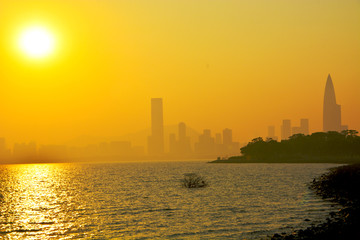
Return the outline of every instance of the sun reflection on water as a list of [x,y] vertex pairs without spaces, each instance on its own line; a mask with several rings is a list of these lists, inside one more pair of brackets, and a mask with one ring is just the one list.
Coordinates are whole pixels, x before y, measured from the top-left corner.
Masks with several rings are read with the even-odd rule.
[[69,203],[68,199],[67,192],[61,190],[61,178],[59,170],[60,165],[50,164],[29,164],[27,165],[10,165],[5,167],[1,167],[1,183],[0,187],[2,199],[1,200],[1,214],[0,219],[2,227],[0,234],[4,234],[12,239],[25,237],[31,239],[34,234],[33,239],[38,239],[47,236],[55,230],[58,224],[64,225],[62,221],[68,217],[63,205]]

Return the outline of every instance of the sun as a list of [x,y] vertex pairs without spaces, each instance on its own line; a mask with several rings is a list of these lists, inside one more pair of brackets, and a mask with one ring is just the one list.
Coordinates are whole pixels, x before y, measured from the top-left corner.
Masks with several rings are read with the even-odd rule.
[[26,29],[20,34],[19,41],[19,46],[21,51],[26,55],[31,58],[41,59],[50,55],[53,53],[55,46],[55,40],[54,36],[50,31],[42,27],[36,26],[34,27],[30,27]]

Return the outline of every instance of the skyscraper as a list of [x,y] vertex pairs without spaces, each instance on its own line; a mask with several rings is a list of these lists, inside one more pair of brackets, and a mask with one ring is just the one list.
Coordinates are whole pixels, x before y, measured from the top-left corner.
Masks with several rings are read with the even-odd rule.
[[169,153],[172,154],[176,154],[178,152],[178,148],[176,140],[176,135],[173,133],[169,135]]
[[347,126],[342,126],[341,123],[341,105],[338,105],[336,102],[335,92],[332,80],[330,75],[329,73],[327,80],[325,88],[324,100],[323,111],[323,130],[324,132],[333,131],[337,131],[339,132],[347,128],[345,127]]
[[181,122],[180,122],[178,126],[179,136],[178,149],[178,153],[179,155],[183,155],[190,154],[191,152],[190,138],[186,136],[186,128],[187,128],[185,123]]
[[232,143],[232,130],[227,128],[223,130],[223,144],[227,146],[230,146]]
[[283,140],[288,139],[291,135],[291,120],[283,120],[283,123],[281,127],[281,137]]
[[186,136],[186,124],[184,122],[180,122],[178,125],[179,138],[179,142],[185,142],[187,137]]
[[198,154],[205,155],[210,155],[216,153],[215,144],[215,140],[212,136],[211,138],[211,130],[209,129],[204,129],[202,134],[199,137],[199,141],[196,143],[195,144],[194,148],[196,153]]
[[267,138],[275,140],[277,140],[277,137],[275,135],[275,126],[268,126],[268,134]]
[[218,145],[222,144],[222,140],[221,133],[216,133],[215,136],[215,144],[219,144]]
[[309,135],[309,119],[301,119],[300,122],[300,126],[301,130],[304,135]]
[[298,134],[310,135],[309,134],[309,120],[307,119],[301,119],[300,122],[300,127],[296,126],[292,127],[292,130],[291,135]]
[[164,136],[163,115],[163,103],[162,98],[152,98],[151,101],[151,136],[149,136],[148,141],[148,150],[149,154],[154,155],[162,155],[164,152]]

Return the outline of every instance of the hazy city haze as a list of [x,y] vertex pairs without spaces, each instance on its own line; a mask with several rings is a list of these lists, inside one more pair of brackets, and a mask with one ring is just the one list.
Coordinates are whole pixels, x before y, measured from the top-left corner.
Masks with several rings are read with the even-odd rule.
[[[280,126],[283,119],[291,119],[294,126],[299,126],[300,118],[310,119],[310,132],[322,131],[322,117],[324,86],[328,73],[333,77],[338,102],[342,107],[342,122],[347,124],[350,129],[360,129],[359,115],[360,63],[360,5],[359,1],[212,1],[62,1],[16,1],[2,0],[0,10],[0,100],[1,106],[0,131],[10,147],[15,142],[27,142],[35,141],[39,144],[62,144],[82,136],[106,138],[126,135],[151,128],[149,100],[154,97],[164,98],[164,125],[176,125],[181,122],[201,133],[205,129],[211,129],[214,136],[227,128],[232,129],[233,141],[246,142],[257,136],[266,136],[268,125],[276,126],[275,135],[280,137]],[[31,61],[18,51],[16,38],[23,29],[32,24],[44,26],[55,35],[56,46],[52,55],[46,60]]]

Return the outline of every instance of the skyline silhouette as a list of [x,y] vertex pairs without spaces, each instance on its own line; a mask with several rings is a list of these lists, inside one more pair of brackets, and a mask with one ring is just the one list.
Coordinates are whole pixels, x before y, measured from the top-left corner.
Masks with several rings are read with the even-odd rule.
[[[12,149],[8,148],[4,138],[0,138],[0,159],[12,162],[16,161],[27,162],[36,161],[40,162],[45,161],[65,161],[71,159],[75,161],[81,159],[97,159],[104,158],[109,160],[140,159],[172,158],[177,159],[186,159],[209,158],[235,156],[240,154],[240,147],[247,144],[233,141],[232,129],[224,128],[221,133],[216,133],[212,136],[211,129],[204,129],[203,133],[194,138],[187,136],[187,125],[183,122],[178,123],[178,132],[169,133],[168,135],[164,134],[164,123],[163,98],[151,98],[150,114],[151,122],[151,130],[150,135],[142,138],[147,138],[147,147],[139,145],[132,145],[132,141],[113,141],[103,142],[87,145],[83,147],[50,144],[37,146],[36,142],[22,143],[15,143]],[[341,106],[336,103],[335,92],[330,74],[329,73],[325,87],[323,117],[324,129],[340,132],[347,129],[347,126],[341,124]],[[309,119],[301,118],[299,126],[292,126],[290,119],[283,119],[281,127],[281,140],[286,140],[293,135],[299,134],[308,135],[314,132],[309,130]],[[268,131],[267,138],[277,141],[278,138],[275,133],[275,126],[268,126]],[[168,137],[168,141],[164,140]]]

